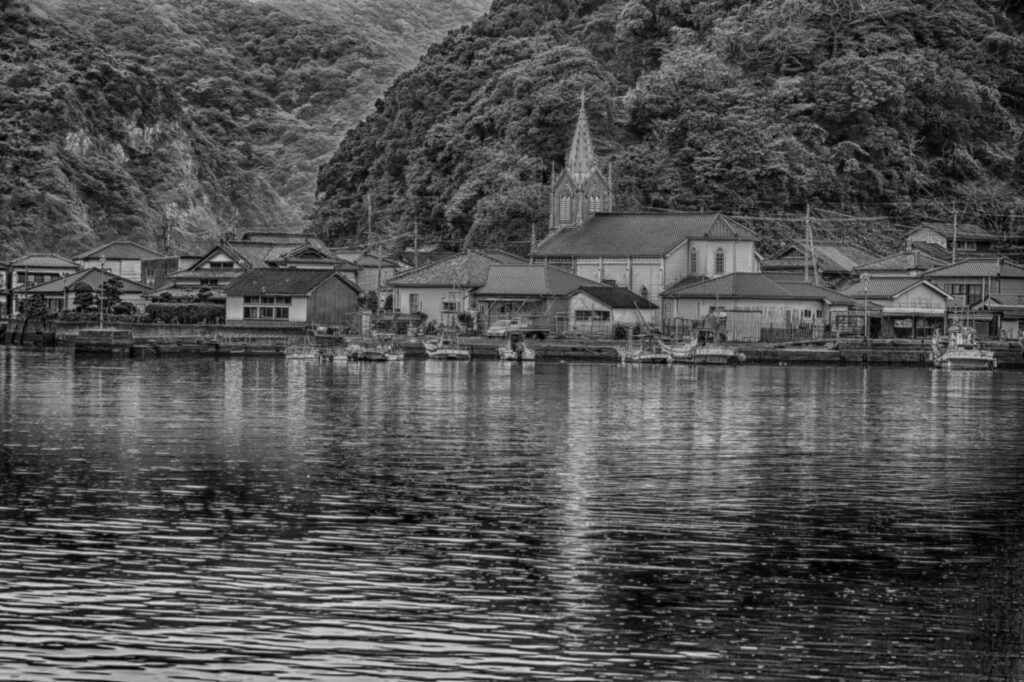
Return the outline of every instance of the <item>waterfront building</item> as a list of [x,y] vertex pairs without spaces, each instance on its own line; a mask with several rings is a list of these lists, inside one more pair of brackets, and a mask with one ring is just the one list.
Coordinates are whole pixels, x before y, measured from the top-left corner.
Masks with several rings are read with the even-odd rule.
[[634,293],[624,287],[590,284],[577,288],[569,298],[570,313],[568,323],[568,333],[589,337],[615,337],[618,330],[651,329],[658,326],[658,307],[649,300]]
[[836,289],[858,280],[857,271],[859,267],[878,260],[879,256],[857,245],[835,241],[814,242],[809,245],[805,242],[796,242],[783,248],[772,256],[761,262],[760,268],[763,273],[806,276],[808,281]]
[[[499,319],[517,318],[530,321],[532,326],[548,329],[561,333],[572,331],[573,319],[569,296],[583,287],[612,290],[616,288],[583,278],[559,268],[525,263],[494,264],[489,267],[485,283],[472,292],[477,327],[485,329]],[[644,300],[634,295],[631,299]],[[603,330],[599,335],[605,335]]]
[[25,292],[26,296],[41,295],[50,313],[56,314],[64,310],[71,310],[75,308],[77,295],[83,291],[90,291],[99,296],[105,282],[117,279],[121,284],[120,300],[133,306],[137,312],[142,312],[147,302],[142,296],[150,291],[150,287],[135,280],[95,267],[90,267],[72,274],[29,287]]
[[82,269],[95,268],[100,268],[115,275],[137,282],[143,282],[142,265],[143,260],[163,257],[160,253],[152,249],[147,248],[130,241],[114,241],[83,252],[72,258]]
[[9,263],[7,271],[8,286],[7,295],[7,308],[10,316],[18,315],[20,301],[24,298],[26,288],[69,275],[80,270],[79,265],[73,261],[60,255],[49,253],[34,253],[15,258]]
[[408,267],[407,266],[364,250],[333,249],[332,253],[336,256],[356,265],[355,281],[363,292],[373,291],[378,292],[381,304],[389,291],[388,282],[400,272]]
[[857,318],[863,316],[865,306],[869,320],[869,336],[881,338],[921,338],[931,336],[936,330],[943,330],[948,306],[954,297],[926,279],[902,277],[865,277],[860,281],[843,289],[842,293],[858,301],[859,309],[848,322],[848,327],[858,327],[861,331],[855,335],[863,335],[863,326]]
[[957,258],[972,257],[976,254],[985,255],[991,253],[998,238],[977,225],[966,223],[948,223],[930,222],[922,225],[908,232],[904,238],[908,245],[929,244],[942,249],[947,253],[951,254],[946,260],[955,260],[951,255],[955,253]]
[[795,275],[772,275],[765,273],[733,273],[722,277],[695,282],[683,281],[663,292],[662,320],[664,329],[681,333],[702,325],[707,319],[713,319],[716,327],[724,327],[726,341],[767,341],[822,336],[832,329],[839,318],[847,316],[856,303],[849,295],[804,281]]
[[339,272],[327,269],[256,268],[240,274],[224,288],[226,325],[254,326],[301,326],[312,325],[358,329],[358,322],[360,289],[354,282]]
[[854,268],[858,281],[861,274],[865,274],[871,277],[902,277],[919,278],[927,271],[949,263],[949,259],[936,256],[933,249],[923,248],[929,246],[922,243],[909,244],[906,250],[865,263]]

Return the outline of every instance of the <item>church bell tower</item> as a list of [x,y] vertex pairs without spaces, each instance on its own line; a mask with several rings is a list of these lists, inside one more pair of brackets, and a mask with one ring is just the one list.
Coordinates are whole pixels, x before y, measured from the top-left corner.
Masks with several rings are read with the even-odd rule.
[[550,226],[551,230],[579,226],[590,216],[598,212],[610,212],[613,208],[613,198],[610,181],[599,169],[585,109],[585,94],[581,93],[578,119],[569,151],[566,157],[565,166],[552,183],[550,199],[551,203]]

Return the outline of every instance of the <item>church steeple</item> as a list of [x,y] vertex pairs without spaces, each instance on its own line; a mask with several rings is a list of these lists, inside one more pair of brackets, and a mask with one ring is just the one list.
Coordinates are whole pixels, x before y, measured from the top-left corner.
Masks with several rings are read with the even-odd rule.
[[551,196],[551,228],[581,225],[585,219],[597,212],[612,211],[612,193],[610,181],[600,172],[587,117],[585,92],[581,92],[579,111],[575,130],[565,162],[565,168],[552,183]]
[[594,150],[585,107],[585,92],[581,92],[580,99],[580,108],[574,136],[566,160],[566,169],[577,186],[582,186],[589,177],[597,168],[597,159]]

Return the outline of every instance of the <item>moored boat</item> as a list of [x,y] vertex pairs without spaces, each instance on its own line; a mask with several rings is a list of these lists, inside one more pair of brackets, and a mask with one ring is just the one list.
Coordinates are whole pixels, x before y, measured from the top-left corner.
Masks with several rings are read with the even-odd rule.
[[423,340],[424,349],[429,358],[440,359],[454,359],[458,360],[470,358],[470,349],[459,342],[455,332],[450,330],[444,330],[437,336],[428,338]]
[[941,337],[936,333],[932,340],[932,361],[935,366],[943,369],[958,370],[994,370],[998,365],[993,351],[982,349],[977,341],[975,328],[960,324],[955,324],[949,328],[944,345]]
[[401,349],[389,343],[384,344],[368,345],[352,345],[347,350],[348,359],[354,361],[384,362],[389,361],[395,361],[404,359],[404,354]]
[[673,359],[669,352],[664,349],[660,340],[653,335],[648,334],[635,338],[630,338],[625,348],[616,348],[621,363],[632,363],[665,364],[670,363]]
[[497,350],[500,359],[510,361],[532,361],[536,359],[536,351],[525,344],[519,334],[510,334],[503,345],[499,346]]
[[671,344],[659,340],[660,345],[664,351],[668,353],[674,362],[694,364],[736,364],[744,362],[747,358],[741,353],[724,345],[716,344],[700,344],[697,338],[693,338]]

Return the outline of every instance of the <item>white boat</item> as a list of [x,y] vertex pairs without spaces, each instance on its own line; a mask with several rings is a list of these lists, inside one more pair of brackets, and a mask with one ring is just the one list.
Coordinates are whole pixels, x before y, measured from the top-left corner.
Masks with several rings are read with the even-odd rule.
[[983,370],[996,370],[997,363],[994,352],[989,350],[983,350],[977,341],[975,329],[968,325],[954,324],[949,331],[944,344],[937,331],[932,340],[932,361],[935,366],[944,369]]
[[746,361],[745,355],[731,348],[718,344],[700,344],[697,338],[692,338],[687,340],[669,344],[662,341],[659,342],[664,351],[668,353],[674,362],[694,364],[737,364]]
[[457,337],[453,331],[445,330],[438,336],[424,339],[423,344],[428,358],[443,359],[470,359],[470,349],[459,342]]
[[404,352],[399,348],[389,343],[384,344],[368,345],[355,345],[349,346],[346,350],[348,359],[352,361],[368,361],[372,362],[395,361],[404,359]]
[[536,351],[525,344],[518,334],[511,334],[507,337],[507,341],[497,349],[500,359],[510,361],[532,361],[536,359]]
[[663,347],[661,341],[652,335],[645,335],[636,339],[630,338],[625,348],[616,348],[620,361],[626,363],[666,364],[672,362],[673,358]]

